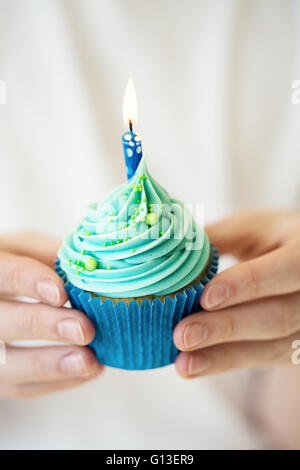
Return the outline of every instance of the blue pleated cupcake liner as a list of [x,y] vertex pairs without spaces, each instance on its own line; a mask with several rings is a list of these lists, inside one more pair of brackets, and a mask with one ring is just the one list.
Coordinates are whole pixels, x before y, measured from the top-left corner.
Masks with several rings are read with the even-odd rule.
[[128,305],[121,299],[114,304],[113,299],[102,300],[100,296],[94,296],[68,282],[65,272],[61,269],[59,260],[56,261],[56,271],[65,280],[65,288],[68,294],[72,307],[84,312],[93,323],[96,331],[95,337],[89,346],[95,353],[99,362],[108,366],[130,370],[146,370],[165,366],[173,363],[179,352],[173,342],[173,332],[177,324],[185,317],[201,309],[199,302],[205,286],[214,276],[218,269],[218,252],[212,245],[210,263],[205,278],[171,297],[167,294],[162,301],[157,297],[151,301],[146,298],[141,301],[131,300]]

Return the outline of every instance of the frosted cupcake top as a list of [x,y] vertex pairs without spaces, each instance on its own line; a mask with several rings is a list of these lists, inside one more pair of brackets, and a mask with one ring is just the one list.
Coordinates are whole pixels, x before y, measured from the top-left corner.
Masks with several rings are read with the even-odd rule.
[[70,282],[81,289],[112,298],[126,298],[150,295],[165,295],[183,288],[196,279],[206,267],[210,254],[210,246],[204,230],[197,226],[190,213],[179,201],[171,198],[168,194],[153,178],[148,172],[143,157],[134,176],[127,182],[116,188],[103,201],[88,205],[87,214],[76,230],[66,237],[58,254],[61,266]]

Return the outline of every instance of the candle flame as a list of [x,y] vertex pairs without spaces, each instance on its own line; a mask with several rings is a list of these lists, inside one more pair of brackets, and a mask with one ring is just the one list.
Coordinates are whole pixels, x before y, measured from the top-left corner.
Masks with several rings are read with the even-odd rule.
[[137,102],[135,90],[134,85],[132,79],[129,79],[126,88],[124,97],[123,108],[123,115],[124,121],[126,125],[135,125],[137,121]]

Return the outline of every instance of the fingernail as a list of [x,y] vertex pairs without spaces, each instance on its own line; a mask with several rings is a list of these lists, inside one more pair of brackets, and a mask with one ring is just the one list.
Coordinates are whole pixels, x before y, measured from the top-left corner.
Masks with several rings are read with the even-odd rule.
[[87,373],[87,368],[83,358],[81,354],[76,353],[72,353],[62,358],[60,365],[62,371],[68,374],[77,375],[86,375]]
[[82,344],[84,341],[84,336],[83,331],[81,325],[79,321],[75,319],[65,319],[61,321],[60,321],[58,325],[58,332],[61,337],[66,340],[76,343]]
[[208,335],[208,330],[206,326],[199,324],[195,323],[187,326],[184,331],[183,339],[184,341],[184,345],[186,348],[190,348],[195,347],[199,345],[206,340],[206,339]]
[[210,286],[209,286],[204,299],[204,303],[207,308],[215,308],[223,304],[229,297],[229,290],[227,285],[222,283],[216,283]]
[[190,359],[188,369],[188,375],[190,376],[197,375],[204,372],[205,371],[210,367],[210,362],[207,358],[202,355],[196,354],[198,355],[193,355]]
[[37,291],[40,297],[44,300],[54,305],[58,305],[58,304],[60,300],[60,293],[58,288],[54,282],[46,279],[47,280],[42,280],[38,282],[37,287]]

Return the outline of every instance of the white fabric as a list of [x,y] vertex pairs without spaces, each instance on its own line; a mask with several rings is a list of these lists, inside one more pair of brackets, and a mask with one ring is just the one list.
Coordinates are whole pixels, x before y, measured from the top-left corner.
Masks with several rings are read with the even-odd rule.
[[[138,96],[139,118],[137,129],[141,134],[150,171],[171,194],[187,203],[205,203],[206,222],[216,219],[237,209],[252,208],[298,208],[300,199],[299,132],[300,107],[290,103],[291,85],[300,75],[299,50],[299,3],[295,0],[188,0],[184,2],[179,0],[71,0],[0,0],[0,79],[6,83],[6,104],[0,106],[0,230],[39,229],[62,236],[74,228],[89,202],[99,199],[125,178],[121,143],[123,94],[128,77],[133,76]],[[30,401],[0,402],[0,448],[262,448],[265,440],[248,423],[243,412],[246,397],[249,393],[249,372],[233,373],[214,378],[183,382],[171,367],[151,372],[127,372],[109,369],[98,381],[73,391]]]

